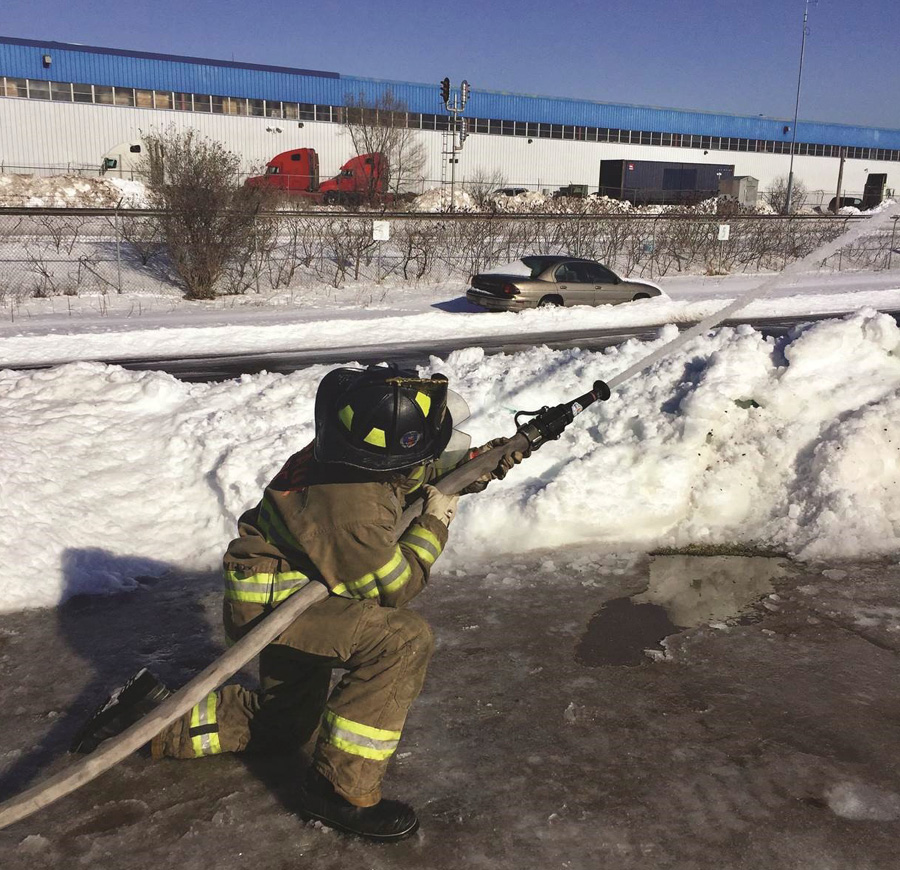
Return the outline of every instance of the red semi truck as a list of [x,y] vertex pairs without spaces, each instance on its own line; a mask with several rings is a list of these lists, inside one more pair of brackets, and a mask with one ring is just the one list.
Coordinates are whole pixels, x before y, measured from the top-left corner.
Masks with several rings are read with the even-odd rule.
[[250,177],[246,183],[253,186],[270,186],[293,196],[297,196],[325,204],[357,204],[375,199],[382,202],[391,196],[386,191],[388,179],[388,162],[382,153],[363,154],[350,159],[342,166],[338,175],[319,184],[319,160],[317,152],[311,148],[301,148],[282,152],[269,161],[264,175]]

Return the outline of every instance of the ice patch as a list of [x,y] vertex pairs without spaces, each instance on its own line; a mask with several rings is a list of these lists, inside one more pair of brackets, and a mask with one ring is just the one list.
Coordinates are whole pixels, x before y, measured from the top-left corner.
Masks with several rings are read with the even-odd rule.
[[900,795],[868,784],[855,782],[843,782],[834,786],[826,792],[825,798],[830,809],[838,816],[852,820],[871,821],[894,821],[900,818]]

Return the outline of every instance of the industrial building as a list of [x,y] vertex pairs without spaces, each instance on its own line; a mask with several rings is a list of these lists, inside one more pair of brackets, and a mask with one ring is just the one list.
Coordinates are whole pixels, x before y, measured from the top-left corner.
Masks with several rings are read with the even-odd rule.
[[[340,119],[349,94],[377,100],[387,89],[406,106],[405,124],[419,131],[428,156],[418,185],[433,188],[446,174],[449,119],[437,82],[425,84],[369,79],[328,72],[0,37],[0,172],[98,172],[105,154],[119,144],[138,141],[147,132],[192,128],[223,143],[241,156],[246,172],[258,171],[275,153],[308,146],[319,151],[323,178],[335,173],[353,150]],[[791,120],[492,92],[475,81],[464,113],[469,134],[455,168],[458,183],[479,176],[503,177],[505,183],[539,191],[580,184],[595,192],[600,184],[600,161],[662,161],[734,165],[734,175],[756,178],[760,191],[788,173],[791,145],[794,140],[794,175],[808,188],[811,204],[826,202],[835,194],[841,156],[845,157],[841,190],[849,195],[862,192],[870,173],[885,174],[887,190],[900,189],[900,130],[802,121],[793,130]]]

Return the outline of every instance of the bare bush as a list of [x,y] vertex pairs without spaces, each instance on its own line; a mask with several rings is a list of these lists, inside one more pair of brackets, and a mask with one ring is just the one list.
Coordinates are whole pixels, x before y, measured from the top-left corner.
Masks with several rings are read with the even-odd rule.
[[497,169],[490,171],[479,168],[463,183],[463,187],[471,197],[479,211],[490,211],[495,210],[496,206],[495,192],[507,186],[505,176],[501,170]]
[[248,252],[256,243],[259,214],[271,193],[263,186],[254,187],[241,185],[240,158],[216,141],[204,138],[192,129],[182,132],[171,131],[146,135],[148,194],[151,204],[160,210],[159,223],[175,271],[190,299],[212,299],[220,292],[222,283],[229,270],[249,256]]
[[407,126],[407,105],[395,97],[389,87],[380,96],[373,100],[362,93],[345,95],[343,114],[343,127],[350,138],[356,155],[382,154],[387,165],[382,171],[383,187],[379,188],[379,178],[374,174],[368,178],[369,189],[364,194],[369,203],[376,200],[379,192],[388,192],[396,196],[420,189],[423,179],[422,172],[427,159],[425,147],[417,132]]
[[[780,176],[774,180],[770,186],[764,193],[764,199],[769,206],[779,214],[783,214],[787,211],[788,182],[786,177]],[[808,196],[808,191],[803,181],[795,177],[791,186],[791,213],[799,211],[804,207]]]

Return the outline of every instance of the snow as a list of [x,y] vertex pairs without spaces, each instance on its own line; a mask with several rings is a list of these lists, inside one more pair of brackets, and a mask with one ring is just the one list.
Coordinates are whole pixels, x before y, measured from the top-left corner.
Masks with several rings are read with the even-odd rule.
[[[465,427],[477,444],[514,431],[513,413],[580,395],[598,378],[609,380],[676,338],[676,323],[701,320],[765,280],[765,276],[662,278],[664,297],[620,305],[488,314],[466,303],[453,284],[360,283],[355,292],[240,297],[203,304],[128,294],[104,298],[101,309],[91,297],[38,300],[12,307],[0,329],[0,496],[10,553],[0,566],[0,612],[54,606],[75,594],[117,592],[169,571],[214,571],[241,513],[256,502],[264,485],[290,455],[311,440],[315,387],[331,366],[316,366],[287,375],[263,373],[220,383],[187,384],[159,371],[134,372],[96,360],[290,350],[343,349],[349,364],[358,350],[404,342],[634,327],[657,331],[653,342],[630,341],[604,351],[532,349],[490,357],[475,345],[432,360],[422,371],[445,373],[474,410]],[[900,554],[900,326],[880,309],[900,309],[900,281],[895,271],[788,275],[773,296],[746,306],[746,317],[842,312],[839,317],[796,328],[783,339],[767,339],[749,327],[719,328],[679,348],[618,388],[609,402],[592,406],[562,435],[485,493],[463,499],[440,569],[451,572],[503,562],[505,554],[589,545],[599,554],[615,555],[696,544],[746,544],[786,552],[800,560],[857,559]],[[135,183],[114,180],[115,199],[142,195]],[[499,583],[516,586],[517,578],[501,572]],[[16,368],[36,364],[52,365],[36,372]]]
[[119,203],[126,208],[143,208],[148,206],[144,185],[140,182],[108,177],[86,176],[39,176],[12,174],[0,174],[0,207],[55,208],[91,207],[96,208],[113,207]]
[[[784,340],[767,340],[749,327],[722,328],[688,345],[621,387],[609,402],[591,407],[562,435],[485,493],[463,499],[441,569],[455,570],[511,552],[590,543],[602,550],[625,552],[660,546],[745,542],[789,552],[800,559],[870,556],[900,552],[900,329],[891,317],[869,309],[797,330]],[[0,496],[12,553],[0,568],[0,611],[55,605],[73,594],[114,592],[169,570],[214,570],[238,520],[287,456],[310,441],[316,384],[330,367],[317,366],[288,375],[258,374],[222,383],[188,384],[160,372],[130,372],[117,366],[82,361],[37,371],[0,371]],[[595,378],[610,378],[677,334],[668,325],[651,344],[632,341],[604,352],[534,348],[514,355],[487,356],[477,347],[433,359],[427,370],[444,372],[474,410],[466,426],[476,444],[514,431],[511,410],[539,406],[582,393]],[[50,334],[27,339],[63,352],[67,341],[92,338],[76,331],[68,337]],[[344,326],[383,335],[390,318],[341,321]],[[134,333],[109,332],[107,348],[132,353]],[[579,327],[592,310],[563,311]],[[241,327],[218,326],[238,347]],[[156,348],[174,350],[174,340]]]

